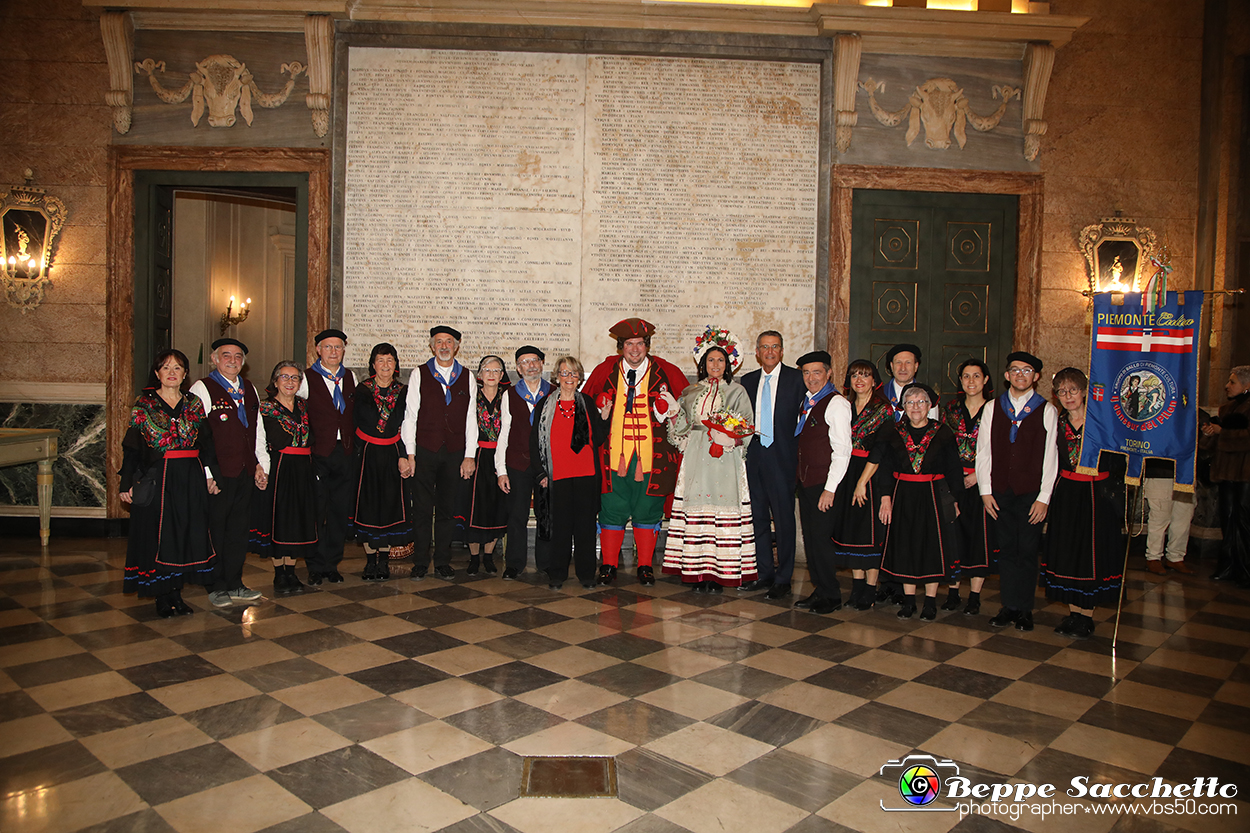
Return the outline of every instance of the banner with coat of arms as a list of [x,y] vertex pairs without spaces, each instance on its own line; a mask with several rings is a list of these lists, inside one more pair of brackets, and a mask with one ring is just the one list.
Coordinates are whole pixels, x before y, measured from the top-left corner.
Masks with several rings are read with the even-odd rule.
[[1086,421],[1078,472],[1097,474],[1100,453],[1105,451],[1128,456],[1126,481],[1138,483],[1145,458],[1173,459],[1176,464],[1176,489],[1192,492],[1197,439],[1198,343],[1202,317],[1203,292],[1185,291],[1183,306],[1177,292],[1166,292],[1166,302],[1147,312],[1143,307],[1143,293],[1124,294],[1122,305],[1113,305],[1110,293],[1095,294]]

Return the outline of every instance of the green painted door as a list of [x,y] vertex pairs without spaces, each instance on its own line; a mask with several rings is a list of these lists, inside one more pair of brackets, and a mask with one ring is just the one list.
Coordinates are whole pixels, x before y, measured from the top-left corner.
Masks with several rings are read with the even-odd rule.
[[966,358],[981,358],[996,372],[1010,353],[1013,327],[1018,203],[1016,196],[861,190],[853,194],[850,319],[850,358],[869,358],[880,366],[883,379],[890,375],[883,356],[895,343],[915,343],[924,353],[918,378],[944,394],[959,390],[956,369]]

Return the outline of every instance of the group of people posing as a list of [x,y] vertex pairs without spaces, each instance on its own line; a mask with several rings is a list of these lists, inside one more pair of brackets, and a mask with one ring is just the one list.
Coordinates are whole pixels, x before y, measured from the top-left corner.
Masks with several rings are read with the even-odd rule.
[[[308,584],[338,583],[345,541],[354,536],[365,548],[364,580],[388,580],[392,550],[412,544],[412,578],[452,577],[451,544],[458,531],[469,547],[468,574],[497,572],[495,545],[506,536],[502,578],[515,580],[528,566],[531,509],[536,520],[534,566],[556,590],[573,574],[584,587],[615,583],[628,526],[632,532],[638,583],[654,585],[656,569],[678,576],[696,592],[765,592],[770,600],[790,597],[796,549],[795,495],[813,591],[794,606],[824,615],[843,606],[838,570],[851,570],[850,604],[861,610],[894,600],[902,617],[935,618],[938,587],[949,585],[944,610],[960,607],[959,581],[971,582],[964,613],[977,615],[985,576],[998,572],[1003,607],[989,624],[1030,630],[1039,571],[1048,596],[1072,611],[1056,631],[1079,639],[1093,633],[1093,607],[1115,603],[1122,577],[1123,470],[1077,473],[1085,411],[1086,376],[1067,367],[1052,379],[1058,407],[1036,393],[1043,362],[1023,351],[1008,356],[1003,394],[995,396],[991,368],[973,359],[959,367],[960,392],[944,401],[916,378],[923,357],[917,345],[898,344],[885,356],[892,376],[883,383],[875,362],[853,360],[838,387],[827,351],[809,352],[788,366],[781,333],[766,330],[754,340],[758,369],[736,378],[744,357],[738,338],[723,328],[709,327],[693,345],[694,383],[676,365],[650,353],[654,325],[629,317],[609,329],[618,349],[588,373],[573,355],[557,358],[547,381],[545,352],[530,344],[515,350],[515,383],[501,357],[488,354],[473,373],[457,361],[462,334],[444,325],[430,330],[431,358],[401,379],[399,355],[390,343],[373,346],[362,381],[343,365],[347,334],[330,328],[315,337],[317,359],[309,369],[287,360],[273,368],[264,399],[241,374],[248,348],[234,338],[213,342],[212,374],[187,388],[188,360],[177,349],[158,354],[122,445],[121,499],[132,506],[125,588],[153,598],[162,617],[191,613],[180,592],[187,581],[205,585],[215,607],[253,603],[263,597],[241,581],[247,551],[272,558],[276,596],[304,591],[294,565],[304,559]],[[670,518],[663,553],[657,553],[664,518]],[[1047,515],[1062,519],[1041,536]]]

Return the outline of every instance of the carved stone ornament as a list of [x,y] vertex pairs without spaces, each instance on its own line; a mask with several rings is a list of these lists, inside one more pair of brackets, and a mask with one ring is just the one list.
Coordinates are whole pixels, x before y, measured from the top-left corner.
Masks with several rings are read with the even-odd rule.
[[37,308],[43,302],[45,289],[51,282],[49,272],[54,252],[54,245],[64,223],[66,210],[62,201],[31,185],[33,173],[27,168],[25,186],[11,186],[0,198],[0,223],[3,258],[2,276],[6,301],[24,314]]
[[885,111],[876,100],[876,91],[885,91],[885,81],[879,82],[870,77],[858,86],[868,94],[871,111],[880,123],[888,127],[898,126],[906,116],[908,120],[906,143],[911,146],[923,127],[925,134],[925,144],[928,148],[942,150],[949,148],[952,129],[960,150],[964,148],[967,140],[966,127],[969,124],[978,131],[987,132],[998,126],[1010,100],[1021,96],[1021,90],[1007,85],[992,86],[993,97],[1003,99],[995,113],[982,117],[972,111],[963,91],[953,79],[942,77],[930,78],[914,90],[905,106],[894,112]]
[[252,75],[245,65],[230,55],[211,55],[197,63],[187,82],[178,90],[167,90],[158,79],[155,72],[165,72],[165,63],[149,58],[135,65],[135,72],[147,75],[152,88],[160,99],[167,104],[179,104],[192,97],[191,123],[197,127],[207,106],[209,127],[232,127],[236,121],[236,108],[241,114],[249,127],[253,120],[252,100],[265,109],[273,109],[282,105],[292,92],[295,80],[306,68],[299,62],[283,63],[279,71],[290,76],[283,88],[275,94],[264,94],[257,86]]
[[1138,225],[1134,219],[1116,216],[1084,227],[1079,236],[1079,246],[1086,259],[1090,292],[1136,292],[1140,290],[1140,281],[1144,266],[1157,249],[1157,237],[1152,229]]

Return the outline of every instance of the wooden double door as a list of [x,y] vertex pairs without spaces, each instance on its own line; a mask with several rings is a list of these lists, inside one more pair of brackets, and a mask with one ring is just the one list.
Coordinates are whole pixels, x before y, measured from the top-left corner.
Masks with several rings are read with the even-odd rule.
[[969,357],[986,361],[996,379],[1012,346],[1015,294],[1018,197],[1009,195],[911,192],[856,189],[853,196],[850,313],[850,359],[868,358],[878,364],[884,380],[890,376],[884,355],[896,343],[913,343],[922,349],[923,358],[918,378],[945,395],[959,390],[957,368]]

